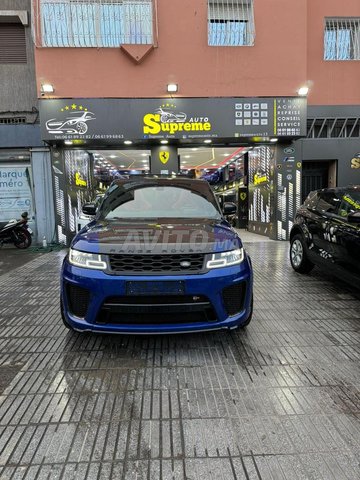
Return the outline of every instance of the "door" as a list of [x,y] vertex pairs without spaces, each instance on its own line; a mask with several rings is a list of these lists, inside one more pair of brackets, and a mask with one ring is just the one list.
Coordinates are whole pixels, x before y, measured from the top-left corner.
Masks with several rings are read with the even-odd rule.
[[303,203],[308,194],[312,191],[322,189],[328,187],[329,169],[329,163],[327,162],[304,161],[302,168],[302,203]]

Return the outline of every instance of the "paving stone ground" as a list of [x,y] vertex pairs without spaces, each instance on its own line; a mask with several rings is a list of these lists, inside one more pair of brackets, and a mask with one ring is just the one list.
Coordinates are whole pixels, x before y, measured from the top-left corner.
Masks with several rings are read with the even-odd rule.
[[58,479],[175,480],[247,480],[360,479],[360,302],[358,294],[315,269],[310,276],[298,276],[288,264],[288,242],[256,242],[245,243],[253,261],[255,274],[255,310],[253,320],[246,331],[170,336],[113,336],[69,333],[62,325],[59,313],[59,270],[64,252],[53,252],[37,256],[24,265],[0,276],[0,480]]

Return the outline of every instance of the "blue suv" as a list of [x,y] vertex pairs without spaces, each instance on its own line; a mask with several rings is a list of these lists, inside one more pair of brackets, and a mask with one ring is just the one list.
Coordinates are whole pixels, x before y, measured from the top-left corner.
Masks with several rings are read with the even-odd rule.
[[[92,204],[84,205],[83,212],[92,215],[96,214],[95,219],[81,230],[72,241],[68,255],[64,259],[61,276],[61,313],[65,325],[72,330],[114,333],[168,333],[230,329],[247,326],[251,320],[253,306],[252,269],[250,260],[237,233],[224,218],[213,192],[206,181],[178,177],[173,178],[134,177],[114,181],[106,193],[98,211]],[[224,204],[224,214],[230,214],[234,206]]]

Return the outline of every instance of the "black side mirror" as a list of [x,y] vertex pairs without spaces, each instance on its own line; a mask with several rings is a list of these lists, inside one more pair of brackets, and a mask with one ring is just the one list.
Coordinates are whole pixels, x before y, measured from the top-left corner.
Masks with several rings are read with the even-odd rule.
[[349,223],[360,224],[360,212],[356,212],[348,214],[348,221]]
[[236,204],[232,202],[225,202],[222,208],[224,216],[225,215],[231,215],[236,213],[237,207],[236,209]]
[[82,211],[84,214],[91,215],[95,215],[97,210],[96,205],[93,203],[85,203],[82,207]]

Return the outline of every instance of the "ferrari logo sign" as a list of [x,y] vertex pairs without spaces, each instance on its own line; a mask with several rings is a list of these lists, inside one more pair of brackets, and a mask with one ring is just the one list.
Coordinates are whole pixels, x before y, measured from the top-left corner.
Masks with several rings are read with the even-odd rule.
[[245,192],[241,192],[240,194],[240,198],[243,202],[246,198],[246,193]]
[[165,164],[167,163],[170,157],[170,152],[166,151],[160,151],[159,154],[159,158],[162,163]]

